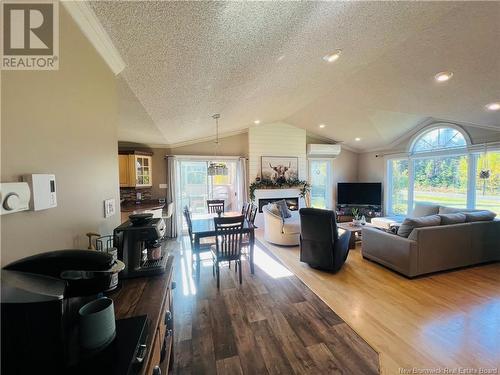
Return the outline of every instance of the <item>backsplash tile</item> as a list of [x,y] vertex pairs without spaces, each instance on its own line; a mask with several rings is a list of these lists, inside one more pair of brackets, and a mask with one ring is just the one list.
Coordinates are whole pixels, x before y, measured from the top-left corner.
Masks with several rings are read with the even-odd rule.
[[148,200],[152,199],[152,192],[150,188],[143,188],[139,189],[133,188],[120,188],[120,198],[127,201],[135,201],[136,199],[136,193],[140,192],[142,196],[141,200]]

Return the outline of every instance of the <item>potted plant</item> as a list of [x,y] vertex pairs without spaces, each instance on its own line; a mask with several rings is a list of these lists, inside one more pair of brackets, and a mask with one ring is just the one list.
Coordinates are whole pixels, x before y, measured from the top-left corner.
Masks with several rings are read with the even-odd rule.
[[353,220],[352,221],[353,225],[357,226],[361,225],[361,217],[360,212],[358,208],[353,208],[352,211]]

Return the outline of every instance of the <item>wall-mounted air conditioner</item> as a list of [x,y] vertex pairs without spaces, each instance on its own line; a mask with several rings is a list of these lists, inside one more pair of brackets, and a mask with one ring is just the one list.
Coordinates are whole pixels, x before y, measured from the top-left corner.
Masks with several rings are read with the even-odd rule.
[[341,144],[307,144],[307,157],[318,157],[335,158],[340,154],[341,150]]

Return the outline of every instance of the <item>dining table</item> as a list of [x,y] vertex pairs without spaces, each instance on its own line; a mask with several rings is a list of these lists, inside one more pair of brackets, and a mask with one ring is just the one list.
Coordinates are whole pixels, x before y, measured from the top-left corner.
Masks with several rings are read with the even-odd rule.
[[[200,266],[200,255],[201,250],[200,241],[203,238],[212,237],[216,237],[214,218],[219,216],[215,213],[206,213],[204,214],[193,214],[192,219],[192,233],[194,246],[193,247],[193,252],[196,258],[196,266],[197,274],[199,274]],[[246,218],[244,220],[242,231],[244,234],[248,234],[249,244],[249,260],[251,273],[254,274],[254,256],[255,234],[255,225]],[[223,217],[232,217],[241,215],[241,212],[224,212],[220,214]]]

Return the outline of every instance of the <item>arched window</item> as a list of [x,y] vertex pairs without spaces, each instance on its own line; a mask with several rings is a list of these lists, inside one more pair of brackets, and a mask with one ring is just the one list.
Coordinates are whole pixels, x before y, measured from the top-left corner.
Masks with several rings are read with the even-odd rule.
[[468,143],[463,133],[457,129],[452,127],[438,127],[425,131],[416,138],[412,144],[411,152],[414,153],[430,152],[456,148],[462,148],[466,147]]

